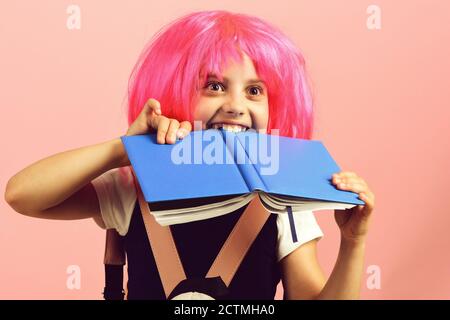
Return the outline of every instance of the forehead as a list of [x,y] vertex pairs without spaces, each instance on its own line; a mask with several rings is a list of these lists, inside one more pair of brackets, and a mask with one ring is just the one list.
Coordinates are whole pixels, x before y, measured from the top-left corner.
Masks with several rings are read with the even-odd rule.
[[236,61],[233,59],[229,59],[227,64],[224,65],[223,71],[223,75],[228,75],[238,73],[240,73],[251,76],[257,76],[256,70],[254,65],[250,57],[249,57],[245,54],[244,53],[241,61]]
[[243,55],[242,60],[240,61],[236,61],[232,59],[229,59],[228,63],[222,67],[222,73],[217,73],[213,71],[207,72],[206,78],[211,78],[222,79],[226,81],[237,81],[242,80],[249,83],[254,83],[259,82],[264,83],[263,79],[260,79],[257,73],[254,65],[251,59],[247,55]]

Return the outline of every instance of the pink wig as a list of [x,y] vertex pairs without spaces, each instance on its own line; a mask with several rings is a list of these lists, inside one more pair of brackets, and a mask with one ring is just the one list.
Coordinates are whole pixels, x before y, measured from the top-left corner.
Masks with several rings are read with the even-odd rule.
[[269,110],[268,134],[273,129],[279,129],[280,135],[284,136],[311,139],[313,124],[313,114],[312,99],[307,79],[304,59],[298,48],[277,28],[258,18],[248,15],[219,10],[192,13],[177,19],[157,32],[141,54],[130,76],[128,92],[128,119],[129,125],[137,118],[145,103],[150,97],[160,101],[163,115],[180,121],[185,120],[193,122],[193,113],[199,89],[203,87],[207,73],[213,73],[220,76],[230,57],[237,62],[242,62],[242,51],[251,58],[258,76],[267,83]]

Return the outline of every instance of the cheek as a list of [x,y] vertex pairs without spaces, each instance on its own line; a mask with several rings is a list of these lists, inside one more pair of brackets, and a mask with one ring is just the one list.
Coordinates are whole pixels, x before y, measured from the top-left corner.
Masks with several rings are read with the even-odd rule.
[[269,115],[269,110],[268,105],[264,105],[266,106],[258,106],[258,108],[256,108],[253,114],[253,120],[255,121],[255,125],[260,129],[263,128],[267,128]]
[[198,102],[194,108],[194,121],[201,121],[202,129],[206,129],[205,128],[206,123],[210,120],[213,114],[212,115],[211,109],[206,103]]

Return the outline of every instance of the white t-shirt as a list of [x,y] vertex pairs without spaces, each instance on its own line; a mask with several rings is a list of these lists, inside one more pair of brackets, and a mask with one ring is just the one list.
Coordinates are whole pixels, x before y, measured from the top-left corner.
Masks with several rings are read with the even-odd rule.
[[[125,236],[128,230],[137,197],[132,174],[131,167],[120,168],[113,169],[103,174],[92,181],[94,187],[98,196],[103,224],[99,223],[100,226],[105,229],[116,229],[120,235]],[[305,243],[314,239],[323,237],[323,234],[318,224],[312,211],[293,212],[295,227],[298,242],[293,242],[290,225],[287,214],[278,214],[277,221],[278,236],[277,245],[277,256],[279,261],[293,251]]]

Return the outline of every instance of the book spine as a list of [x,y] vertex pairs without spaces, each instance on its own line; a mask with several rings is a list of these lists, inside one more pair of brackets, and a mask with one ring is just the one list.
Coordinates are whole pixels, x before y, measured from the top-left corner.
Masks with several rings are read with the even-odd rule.
[[225,144],[232,156],[242,176],[248,187],[250,192],[258,190],[268,192],[268,191],[263,181],[262,181],[247,152],[235,133],[229,132],[222,130],[222,134],[224,139]]

